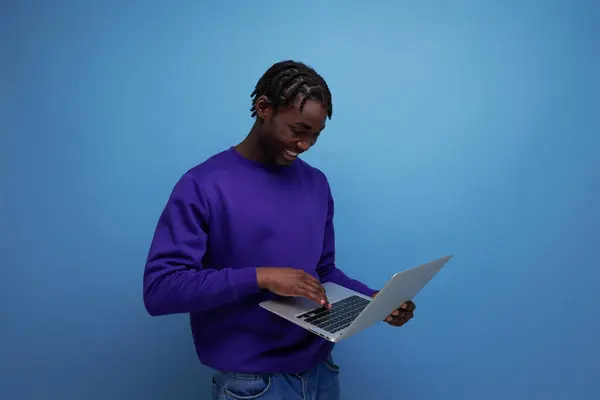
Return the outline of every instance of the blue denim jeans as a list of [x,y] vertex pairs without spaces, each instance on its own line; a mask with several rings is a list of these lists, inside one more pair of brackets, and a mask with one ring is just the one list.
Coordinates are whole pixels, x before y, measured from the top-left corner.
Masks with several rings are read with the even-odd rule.
[[327,360],[311,370],[300,374],[262,374],[258,375],[233,373],[220,371],[216,372],[213,378],[212,399],[219,400],[340,400],[339,367],[335,365],[330,355]]

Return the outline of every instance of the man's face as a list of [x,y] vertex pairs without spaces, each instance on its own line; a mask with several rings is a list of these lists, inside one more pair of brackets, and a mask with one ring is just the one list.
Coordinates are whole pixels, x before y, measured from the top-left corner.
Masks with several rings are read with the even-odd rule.
[[283,166],[291,165],[300,153],[307,151],[311,146],[315,144],[319,135],[324,128],[327,115],[327,110],[318,100],[308,99],[305,103],[301,112],[299,107],[304,96],[300,95],[287,106],[281,106],[276,111],[267,103],[261,103],[261,100],[257,101],[257,113],[264,120],[260,133],[264,151],[270,161]]

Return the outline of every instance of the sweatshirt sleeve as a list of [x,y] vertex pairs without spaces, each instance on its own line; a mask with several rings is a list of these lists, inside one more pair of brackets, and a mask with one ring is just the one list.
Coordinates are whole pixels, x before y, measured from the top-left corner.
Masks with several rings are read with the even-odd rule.
[[208,230],[210,210],[195,177],[187,173],[176,184],[159,219],[150,248],[143,275],[143,300],[148,313],[153,316],[207,310],[235,302],[260,291],[257,284],[256,268],[245,268],[239,269],[225,268],[217,270],[203,267],[202,260],[207,248]]
[[322,283],[328,282],[332,282],[365,295],[372,297],[376,290],[372,289],[363,283],[349,277],[341,270],[336,267],[335,260],[335,237],[333,221],[334,213],[334,201],[328,184],[328,210],[324,238],[323,248],[317,271]]

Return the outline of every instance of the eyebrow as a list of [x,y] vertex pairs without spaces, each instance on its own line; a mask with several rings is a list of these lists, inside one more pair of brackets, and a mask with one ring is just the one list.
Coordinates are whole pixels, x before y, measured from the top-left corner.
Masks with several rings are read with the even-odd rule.
[[[312,126],[311,125],[304,122],[298,121],[297,120],[294,124],[303,128],[307,130],[312,130]],[[319,131],[323,130],[325,128],[323,125]]]

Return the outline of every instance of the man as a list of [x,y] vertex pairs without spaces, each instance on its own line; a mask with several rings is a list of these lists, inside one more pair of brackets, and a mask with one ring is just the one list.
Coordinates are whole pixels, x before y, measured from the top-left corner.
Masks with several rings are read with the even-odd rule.
[[[217,370],[213,378],[213,399],[339,399],[339,371],[331,356],[333,344],[259,307],[261,301],[279,296],[303,296],[325,307],[331,307],[321,283],[330,281],[373,297],[377,292],[362,283],[350,278],[336,267],[333,220],[334,204],[328,182],[324,174],[297,157],[314,145],[332,114],[331,94],[325,80],[311,68],[301,63],[286,61],[272,65],[258,82],[252,95],[252,116],[256,120],[246,138],[238,145],[213,156],[185,173],[176,184],[159,220],[146,263],[144,277],[144,302],[149,313],[154,316],[189,312],[194,341],[200,362]],[[386,319],[389,324],[400,327],[413,317],[414,303],[403,304]]]

